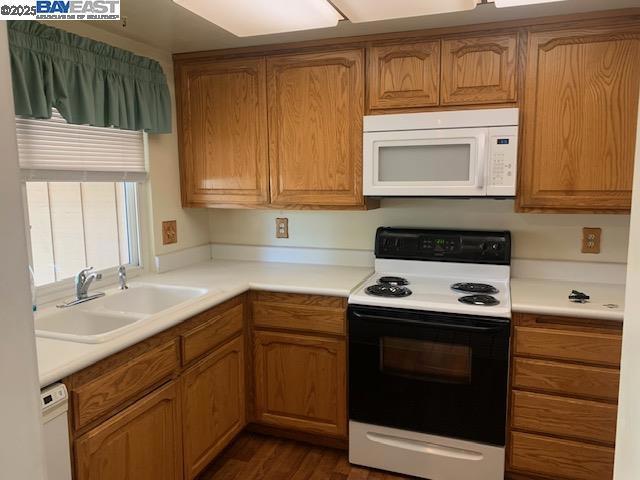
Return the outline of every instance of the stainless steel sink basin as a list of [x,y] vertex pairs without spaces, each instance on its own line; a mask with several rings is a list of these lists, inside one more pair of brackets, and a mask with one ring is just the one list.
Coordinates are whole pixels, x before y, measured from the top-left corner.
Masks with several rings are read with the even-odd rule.
[[36,314],[35,321],[35,332],[38,337],[52,338],[82,343],[101,343],[117,337],[136,327],[138,323],[154,315],[201,296],[210,291],[206,289],[152,284],[134,284],[127,290],[113,292],[104,297],[61,310],[53,310]]

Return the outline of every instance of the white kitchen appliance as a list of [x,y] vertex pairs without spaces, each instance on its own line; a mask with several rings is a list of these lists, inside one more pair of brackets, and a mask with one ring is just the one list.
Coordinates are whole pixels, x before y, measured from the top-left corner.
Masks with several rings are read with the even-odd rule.
[[467,197],[471,196],[514,197],[516,192],[519,110],[514,108],[451,111],[365,116],[363,139],[363,191],[366,196],[406,196]]
[[511,239],[509,232],[465,231],[392,228],[380,228],[375,235],[375,273],[350,295],[348,312],[349,344],[349,459],[351,463],[436,480],[504,480],[506,420],[511,308],[509,283],[510,273]]
[[45,463],[46,480],[71,480],[71,469],[68,421],[68,393],[64,384],[57,383],[41,390],[41,399],[44,445]]

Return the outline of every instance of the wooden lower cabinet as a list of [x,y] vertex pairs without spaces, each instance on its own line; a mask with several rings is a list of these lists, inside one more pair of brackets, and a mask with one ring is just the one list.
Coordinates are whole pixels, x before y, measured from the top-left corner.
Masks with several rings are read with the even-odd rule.
[[180,427],[180,407],[177,382],[173,381],[143,398],[123,411],[77,439],[75,443],[76,467],[76,480],[112,480],[116,479],[139,480],[173,480],[182,479],[182,447]]
[[546,434],[568,437],[586,441],[591,441],[599,443],[614,444],[615,440],[617,409],[616,405],[612,404],[558,396],[519,391],[514,391],[511,398],[513,413],[513,427],[524,430]]
[[520,314],[513,317],[514,326],[513,355],[511,373],[510,413],[507,470],[509,479],[531,478],[555,480],[612,480],[613,472],[622,323],[621,322]]
[[344,338],[336,338],[266,331],[254,331],[255,405],[255,418],[257,422],[270,426],[295,430],[313,434],[336,436],[345,436],[347,432],[346,389],[346,343]]
[[182,424],[184,451],[185,479],[193,479],[245,426],[245,413],[244,336],[240,336],[224,344],[185,372],[182,376],[182,399],[183,409]]
[[517,469],[537,474],[553,480],[565,479],[578,480],[605,480],[613,478],[614,448],[578,442],[557,438],[518,432],[512,432],[510,439],[511,445],[511,466]]

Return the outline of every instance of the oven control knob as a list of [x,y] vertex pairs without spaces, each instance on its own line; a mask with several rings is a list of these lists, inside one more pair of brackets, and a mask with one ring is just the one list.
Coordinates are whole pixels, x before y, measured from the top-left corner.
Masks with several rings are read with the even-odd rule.
[[491,249],[495,252],[500,252],[502,249],[502,244],[498,243],[499,242],[495,242],[491,244]]

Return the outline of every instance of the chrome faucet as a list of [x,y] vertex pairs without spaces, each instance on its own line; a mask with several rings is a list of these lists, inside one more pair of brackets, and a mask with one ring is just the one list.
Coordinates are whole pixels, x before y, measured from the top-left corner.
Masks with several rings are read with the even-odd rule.
[[98,281],[102,279],[102,274],[93,271],[93,267],[87,267],[89,268],[82,269],[75,277],[76,298],[64,304],[58,306],[58,308],[65,308],[92,300],[104,296],[105,293],[100,292],[90,295],[88,293],[88,289],[94,280]]
[[120,265],[118,269],[118,274],[119,286],[120,290],[125,290],[129,288],[127,284],[127,278],[126,269],[124,265]]
[[101,273],[93,272],[93,267],[89,267],[82,270],[75,276],[75,280],[76,294],[77,300],[84,300],[88,299],[88,290],[91,284],[95,280],[101,281],[102,277]]

